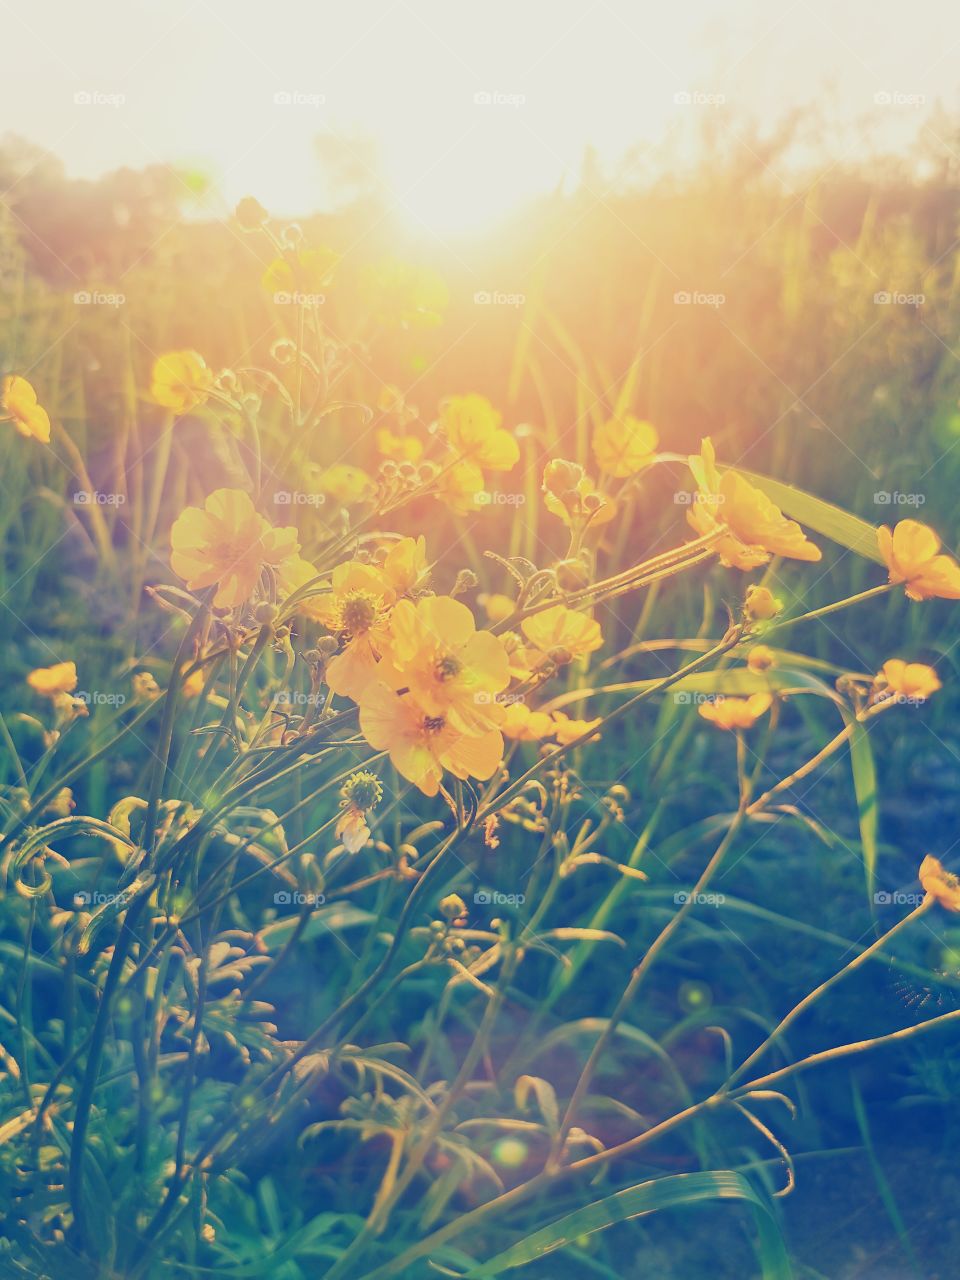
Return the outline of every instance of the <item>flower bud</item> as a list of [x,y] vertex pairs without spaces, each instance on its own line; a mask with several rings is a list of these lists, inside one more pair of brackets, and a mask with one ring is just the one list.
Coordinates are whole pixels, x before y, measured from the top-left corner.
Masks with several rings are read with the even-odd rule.
[[782,600],[773,596],[767,587],[752,585],[747,588],[744,607],[745,615],[751,620],[759,621],[768,620],[774,617],[782,611],[783,605]]
[[249,196],[240,200],[235,211],[235,215],[239,224],[244,231],[255,231],[265,224],[269,217],[268,213],[256,198]]
[[747,666],[752,672],[759,673],[765,672],[775,665],[775,656],[772,650],[766,645],[758,645],[751,648],[747,656]]
[[460,896],[456,894],[450,894],[439,902],[439,909],[441,913],[446,919],[451,921],[465,915],[467,910],[466,904]]
[[257,605],[254,611],[254,617],[257,623],[262,626],[267,626],[277,618],[279,611],[276,605],[268,601],[263,601]]
[[561,459],[556,459],[546,465],[543,475],[543,490],[559,497],[576,489],[585,476],[583,467],[578,464]]
[[137,700],[148,700],[159,696],[161,691],[154,676],[148,672],[138,672],[132,676],[132,684],[134,696]]
[[479,580],[476,574],[470,569],[462,569],[458,573],[450,593],[451,597],[456,597],[474,589],[478,584]]

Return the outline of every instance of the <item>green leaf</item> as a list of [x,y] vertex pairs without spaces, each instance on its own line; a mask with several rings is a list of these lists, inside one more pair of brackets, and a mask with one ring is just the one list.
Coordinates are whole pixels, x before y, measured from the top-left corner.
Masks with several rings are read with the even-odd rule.
[[[370,925],[377,918],[369,912],[347,903],[330,903],[313,910],[301,937],[304,942],[323,936]],[[260,939],[266,951],[270,953],[277,951],[288,941],[298,923],[298,916],[289,916],[268,925],[260,932]]]
[[864,863],[868,901],[872,904],[875,887],[875,878],[878,850],[878,827],[877,782],[874,757],[867,729],[848,712],[844,712],[844,720],[853,728],[850,740],[850,757],[858,809],[861,844]]
[[879,551],[875,526],[840,508],[791,485],[737,467],[737,472],[763,492],[789,517],[864,557],[882,564],[883,560]]
[[558,1103],[554,1086],[540,1076],[522,1075],[516,1079],[514,1090],[515,1098],[518,1109],[524,1110],[528,1098],[531,1092],[535,1095],[540,1112],[551,1133],[557,1133],[560,1123]]
[[711,1171],[674,1175],[636,1185],[594,1202],[533,1233],[515,1245],[468,1273],[467,1280],[490,1280],[573,1243],[579,1238],[604,1229],[613,1224],[665,1209],[724,1199],[741,1200],[753,1208],[759,1228],[764,1280],[789,1280],[792,1273],[782,1238],[771,1209],[742,1174],[731,1171]]

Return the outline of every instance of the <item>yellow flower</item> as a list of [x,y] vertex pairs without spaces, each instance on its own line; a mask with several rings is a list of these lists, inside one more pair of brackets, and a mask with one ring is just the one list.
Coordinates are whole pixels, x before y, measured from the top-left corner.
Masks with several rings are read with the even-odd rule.
[[483,504],[477,501],[478,495],[484,491],[484,478],[481,470],[474,462],[460,462],[444,469],[438,477],[436,497],[446,505],[454,514],[463,515],[478,511]]
[[503,756],[503,739],[499,730],[492,728],[476,736],[460,733],[444,716],[431,714],[409,693],[399,694],[379,680],[373,680],[366,687],[360,703],[360,728],[367,742],[376,750],[387,750],[397,771],[428,796],[437,795],[444,768],[462,780],[472,777],[485,781],[492,777]]
[[700,715],[705,719],[725,730],[745,730],[751,728],[755,723],[772,705],[772,695],[763,693],[755,693],[746,698],[730,697],[719,697],[713,701],[701,704],[699,708]]
[[595,430],[592,442],[593,452],[600,470],[616,478],[623,478],[637,474],[650,464],[655,454],[659,440],[658,434],[652,424],[629,414],[622,417],[612,418]]
[[451,397],[442,403],[440,411],[440,422],[450,444],[461,460],[469,461],[482,468],[501,471],[508,471],[519,461],[519,447],[514,437],[501,427],[501,416],[484,396],[476,394]]
[[581,613],[559,604],[523,620],[521,627],[523,634],[530,643],[561,665],[588,654],[601,647],[603,640],[600,624],[587,614]]
[[557,516],[569,527],[577,525],[596,527],[608,523],[616,515],[616,504],[594,486],[593,481],[579,464],[557,458],[546,465],[543,476],[544,503],[548,511]]
[[555,725],[549,714],[541,711],[531,710],[522,700],[506,704],[502,723],[500,727],[504,736],[516,741],[537,741],[553,735],[555,731]]
[[167,352],[155,361],[152,374],[151,397],[157,404],[181,414],[188,412],[206,401],[212,382],[212,375],[201,356],[192,350]]
[[747,656],[747,666],[752,672],[759,673],[765,672],[774,666],[776,660],[773,650],[763,644],[752,647]]
[[76,664],[72,661],[56,663],[50,667],[35,669],[27,675],[27,683],[35,692],[47,697],[72,693],[76,688],[78,681]]
[[322,471],[318,481],[318,488],[341,506],[347,506],[372,499],[375,492],[375,484],[367,473],[358,467],[346,464],[336,464]]
[[358,561],[348,561],[336,567],[331,578],[331,589],[314,600],[312,614],[328,628],[345,638],[344,650],[328,662],[326,669],[326,680],[333,692],[357,700],[376,673],[378,661],[389,639],[388,616],[396,595],[381,572],[372,566]]
[[286,258],[277,258],[268,266],[262,277],[262,286],[269,295],[288,294],[319,295],[330,280],[334,271],[340,260],[340,255],[330,248],[324,246],[290,253]]
[[171,566],[193,591],[216,585],[218,589],[214,601],[217,606],[232,607],[244,603],[253,593],[265,566],[277,567],[298,553],[299,546],[296,528],[275,528],[256,511],[248,494],[237,489],[220,489],[208,496],[202,509],[190,506],[176,519],[171,531]]
[[890,691],[905,698],[916,700],[924,700],[943,687],[933,667],[920,663],[908,663],[899,659],[891,659],[884,663],[878,679],[882,679]]
[[424,450],[423,442],[414,435],[397,433],[387,426],[377,429],[376,437],[378,450],[384,457],[397,462],[407,462],[416,463],[422,458]]
[[515,602],[504,594],[493,593],[478,595],[478,604],[483,608],[490,623],[495,624],[502,622],[511,617],[515,610]]
[[30,382],[16,374],[3,377],[2,388],[0,392],[0,421],[11,421],[20,434],[29,438],[34,438],[43,443],[48,443],[50,439],[50,419],[45,410],[38,404],[36,392]]
[[701,455],[691,457],[688,461],[699,491],[688,515],[688,521],[699,534],[704,535],[723,528],[727,531],[714,546],[723,565],[748,570],[765,563],[774,555],[813,562],[821,560],[821,551],[808,540],[797,523],[787,519],[773,502],[734,470],[729,469],[721,476],[716,466],[714,447],[709,437],[702,440]]
[[892,532],[886,525],[878,528],[878,544],[880,552],[888,568],[890,583],[906,583],[906,595],[917,602],[936,597],[950,599],[960,599],[960,565],[949,556],[940,553],[940,539],[934,530],[919,522],[909,519],[899,522]]
[[[495,696],[506,687],[510,680],[509,659],[502,641],[489,631],[477,631],[470,608],[447,596],[432,596],[415,603],[403,599],[396,604],[390,619],[390,634],[383,656],[389,666],[394,688],[407,688],[427,716],[442,718],[458,731],[469,734],[480,734],[503,716]],[[381,678],[389,678],[385,669]]]
[[960,878],[945,869],[937,858],[927,854],[920,866],[919,877],[921,884],[926,893],[932,895],[942,907],[952,912],[960,912]]
[[[557,710],[553,715],[554,732],[560,745],[567,746],[585,733],[601,724],[601,717],[592,720],[574,719]],[[587,740],[593,742],[599,740],[599,733]]]
[[428,572],[425,537],[421,535],[417,538],[403,537],[391,543],[384,559],[381,572],[398,596],[408,594],[421,584]]

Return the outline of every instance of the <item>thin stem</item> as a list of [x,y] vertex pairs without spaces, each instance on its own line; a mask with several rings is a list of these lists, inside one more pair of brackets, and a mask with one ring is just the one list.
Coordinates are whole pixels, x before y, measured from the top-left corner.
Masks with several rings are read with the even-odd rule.
[[899,933],[929,910],[936,900],[928,893],[917,907],[848,963],[807,995],[783,1018],[777,1026],[729,1078],[724,1087],[729,1089],[777,1042],[802,1013],[808,1009],[836,984],[870,959]]

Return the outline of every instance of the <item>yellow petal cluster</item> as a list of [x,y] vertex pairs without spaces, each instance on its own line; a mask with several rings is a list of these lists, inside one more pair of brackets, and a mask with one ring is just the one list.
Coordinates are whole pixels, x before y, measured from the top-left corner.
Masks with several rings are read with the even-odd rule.
[[752,727],[762,715],[768,711],[772,703],[772,695],[763,693],[755,693],[746,698],[725,696],[699,705],[699,713],[704,719],[725,730],[746,730]]
[[960,599],[960,565],[951,557],[940,552],[940,539],[933,529],[915,520],[909,519],[899,522],[892,531],[887,525],[878,528],[878,547],[889,572],[889,581],[895,584],[904,583],[906,594],[912,600],[921,601],[933,598]]
[[0,389],[0,421],[12,422],[17,431],[25,437],[37,439],[42,443],[49,443],[51,432],[49,414],[39,405],[36,392],[31,383],[24,378],[16,375],[4,376]]
[[252,597],[265,567],[277,568],[300,551],[297,530],[291,527],[277,528],[257,512],[249,495],[240,489],[219,489],[207,497],[203,508],[190,507],[181,513],[171,529],[171,566],[192,591],[217,586],[213,604],[223,607],[239,606]]
[[721,475],[716,464],[714,447],[709,437],[702,441],[701,454],[690,457],[689,466],[699,489],[688,514],[689,522],[699,535],[718,534],[715,548],[723,565],[747,571],[764,564],[774,555],[813,562],[821,560],[820,549],[809,541],[797,523],[787,519],[769,498],[737,472],[729,468]]

